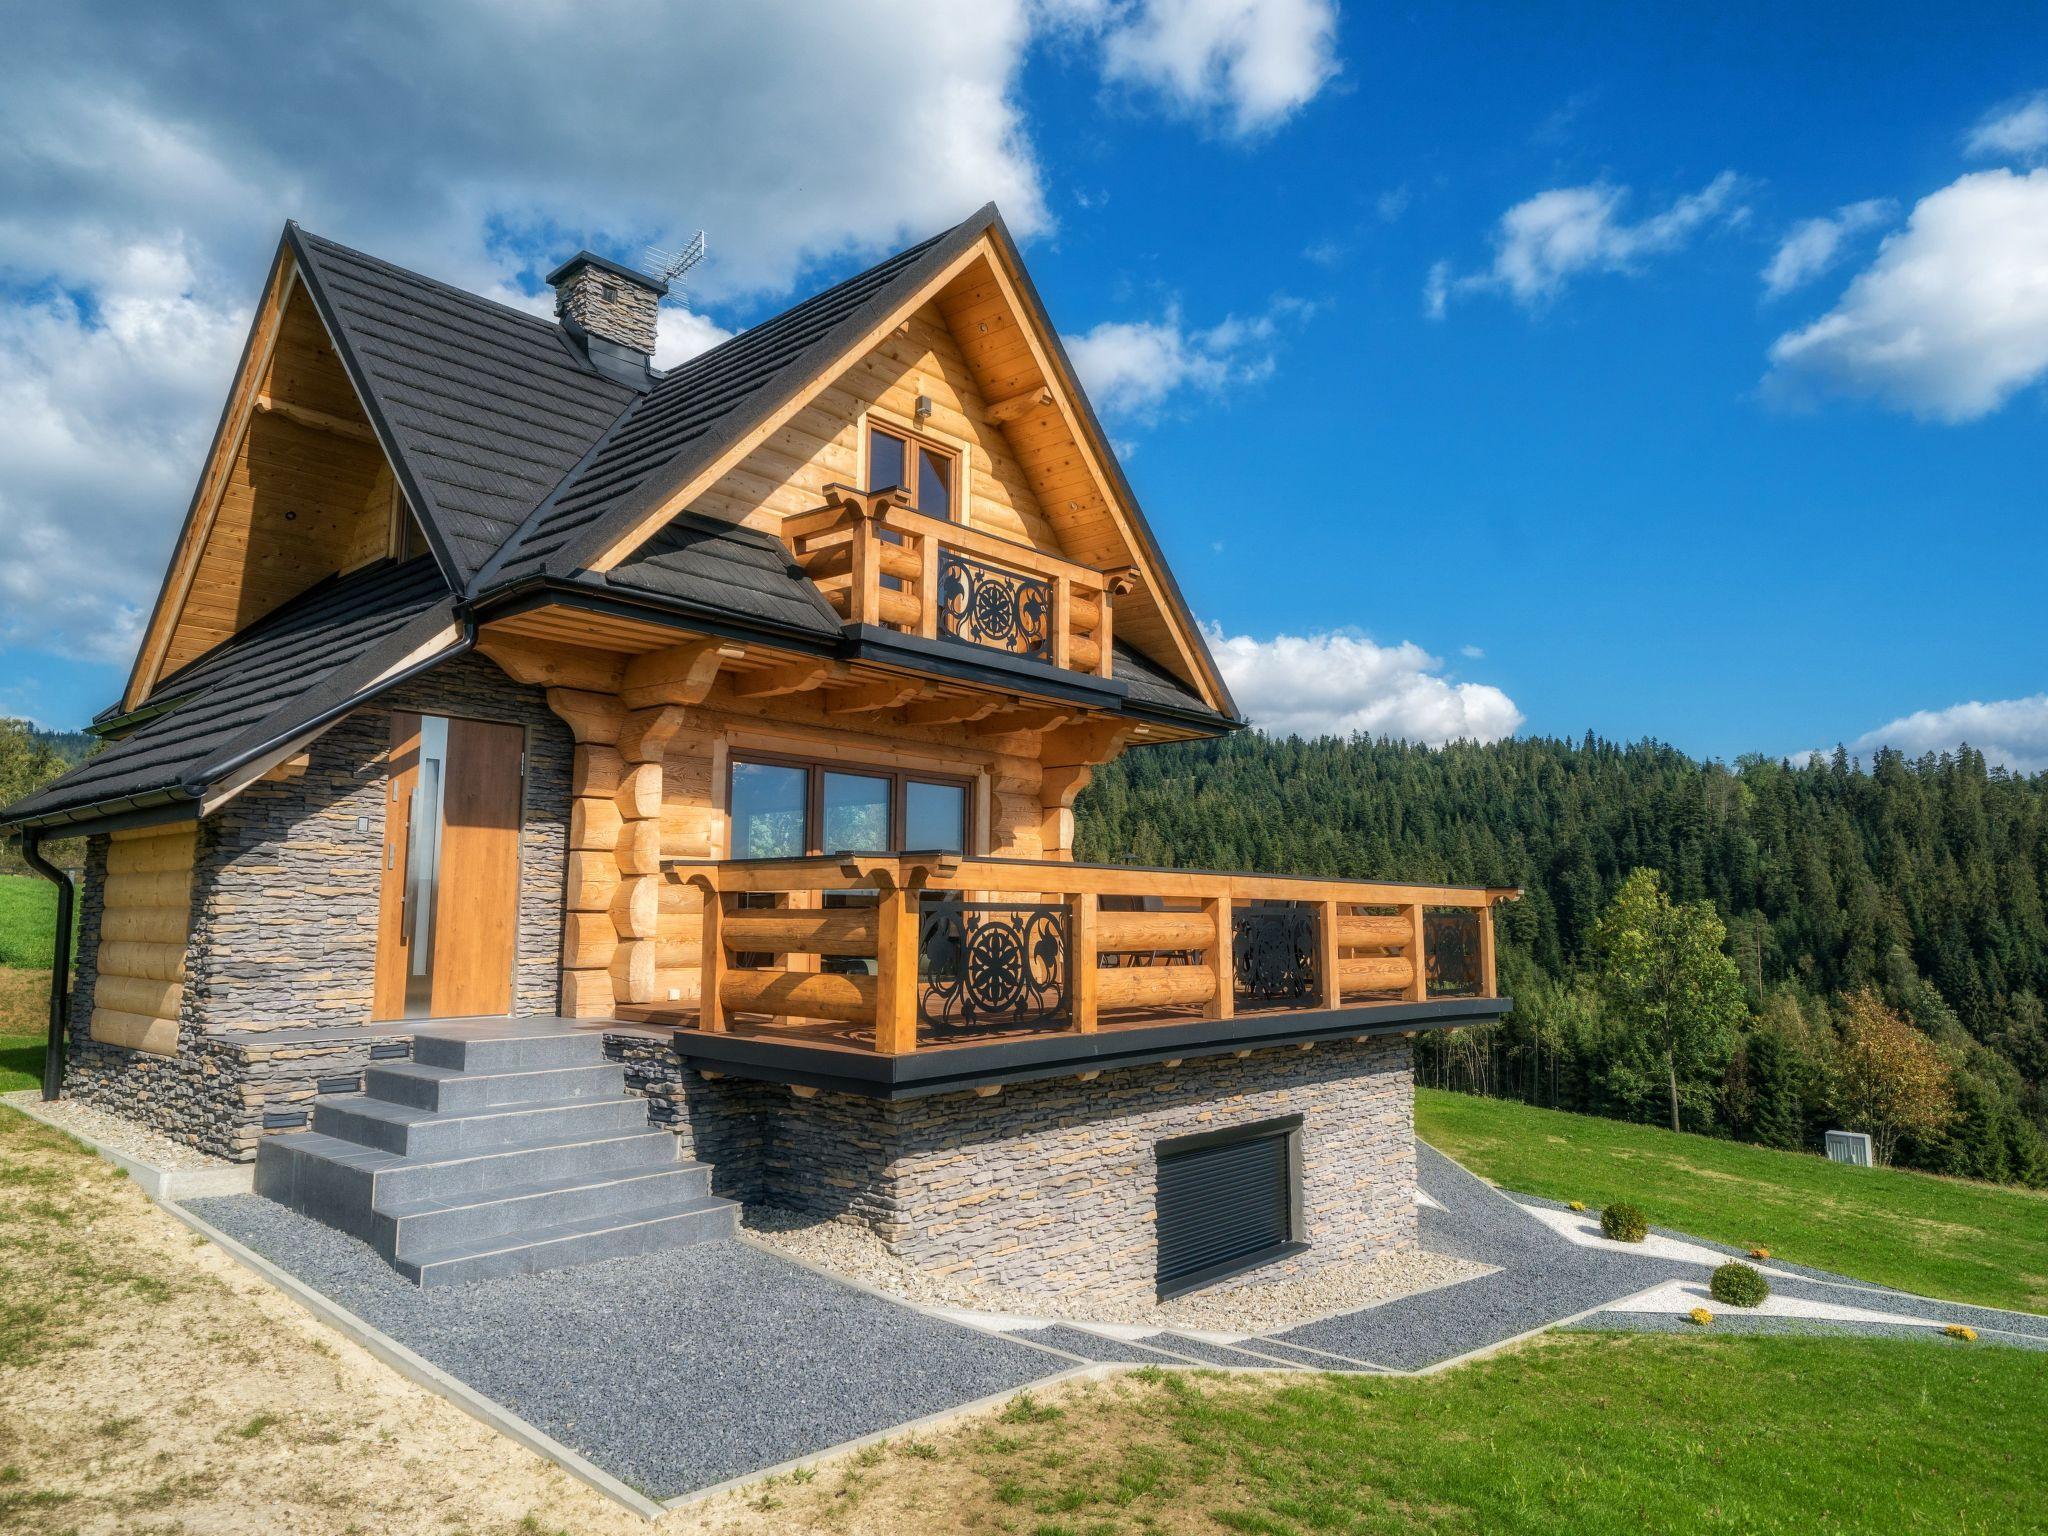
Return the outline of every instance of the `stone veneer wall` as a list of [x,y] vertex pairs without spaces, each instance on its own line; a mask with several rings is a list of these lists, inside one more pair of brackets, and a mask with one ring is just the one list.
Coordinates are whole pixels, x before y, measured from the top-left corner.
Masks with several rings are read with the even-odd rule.
[[65,1092],[137,1119],[215,1155],[252,1160],[266,1121],[291,1118],[322,1082],[360,1072],[372,1049],[406,1037],[367,1030],[374,980],[391,711],[405,709],[508,722],[528,728],[514,1008],[521,1014],[553,1014],[557,1003],[573,741],[538,689],[514,683],[487,659],[472,655],[455,659],[345,718],[312,744],[303,776],[253,784],[200,826],[178,1054],[161,1056],[100,1044],[89,1037],[108,839],[91,837],[79,903],[78,961]]
[[707,1080],[683,1066],[665,1042],[612,1035],[613,1055],[627,1062],[629,1082],[654,1101],[654,1118],[678,1133],[689,1155],[714,1164],[714,1187],[727,1197],[856,1220],[919,1268],[1031,1294],[1149,1294],[1156,1280],[1156,1142],[1298,1114],[1302,1116],[1302,1208],[1309,1250],[1274,1267],[1272,1274],[1295,1274],[1416,1244],[1412,1063],[1409,1045],[1396,1037],[1108,1071],[1093,1081],[1065,1079],[1014,1085],[987,1099],[969,1092],[894,1102],[827,1093],[799,1100],[786,1089],[731,1079]]

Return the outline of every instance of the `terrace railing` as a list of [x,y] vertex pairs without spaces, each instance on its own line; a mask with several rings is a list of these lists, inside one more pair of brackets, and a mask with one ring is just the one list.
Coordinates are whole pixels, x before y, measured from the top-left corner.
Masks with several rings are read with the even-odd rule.
[[[1225,1019],[1238,1013],[1309,1012],[1439,998],[1497,996],[1492,907],[1514,891],[964,857],[937,852],[731,861],[669,861],[669,878],[693,883],[704,895],[703,972],[698,1028],[721,1033],[738,1014],[841,1023],[872,1034],[873,1049],[895,1054],[962,1039],[1068,1030],[1085,1032],[1175,1011]],[[857,904],[824,906],[832,891]]]
[[795,559],[846,623],[890,628],[929,639],[946,638],[1106,678],[1112,674],[1112,602],[1130,589],[1134,576],[1128,571],[1105,572],[972,528],[910,511],[900,489],[860,492],[836,484],[827,488],[827,506],[787,519],[780,530]]

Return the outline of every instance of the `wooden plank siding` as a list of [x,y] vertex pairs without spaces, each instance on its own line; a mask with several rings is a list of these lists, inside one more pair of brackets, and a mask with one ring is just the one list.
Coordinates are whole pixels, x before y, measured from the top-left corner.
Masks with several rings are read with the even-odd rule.
[[196,826],[114,831],[109,841],[90,1035],[92,1040],[161,1055],[177,1054],[189,932],[191,888],[196,844]]
[[[1002,429],[986,422],[987,403],[954,335],[935,305],[927,305],[827,386],[696,501],[696,510],[773,532],[784,517],[812,511],[824,503],[827,484],[859,485],[864,461],[860,441],[860,419],[873,409],[892,425],[919,431],[966,450],[966,523],[1055,555],[1063,549]],[[920,394],[932,401],[931,414],[920,424],[914,411]]]

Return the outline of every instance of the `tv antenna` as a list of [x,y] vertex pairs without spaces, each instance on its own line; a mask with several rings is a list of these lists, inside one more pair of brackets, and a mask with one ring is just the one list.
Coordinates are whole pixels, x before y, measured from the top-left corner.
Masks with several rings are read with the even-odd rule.
[[[687,272],[703,260],[706,253],[706,236],[700,229],[684,246],[676,250],[650,245],[643,251],[643,265],[664,281],[673,285]],[[673,296],[681,300],[684,295],[679,291]]]

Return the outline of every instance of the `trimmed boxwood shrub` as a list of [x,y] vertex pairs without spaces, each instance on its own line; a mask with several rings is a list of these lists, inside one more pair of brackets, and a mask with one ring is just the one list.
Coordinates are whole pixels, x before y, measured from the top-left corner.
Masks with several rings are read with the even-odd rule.
[[1649,1226],[1646,1215],[1636,1206],[1626,1203],[1616,1203],[1604,1207],[1601,1214],[1601,1229],[1604,1236],[1611,1240],[1634,1243],[1642,1242],[1647,1235]]
[[1770,1294],[1768,1282],[1758,1270],[1738,1261],[1731,1261],[1717,1268],[1711,1276],[1709,1288],[1712,1298],[1726,1305],[1749,1308],[1760,1305]]

